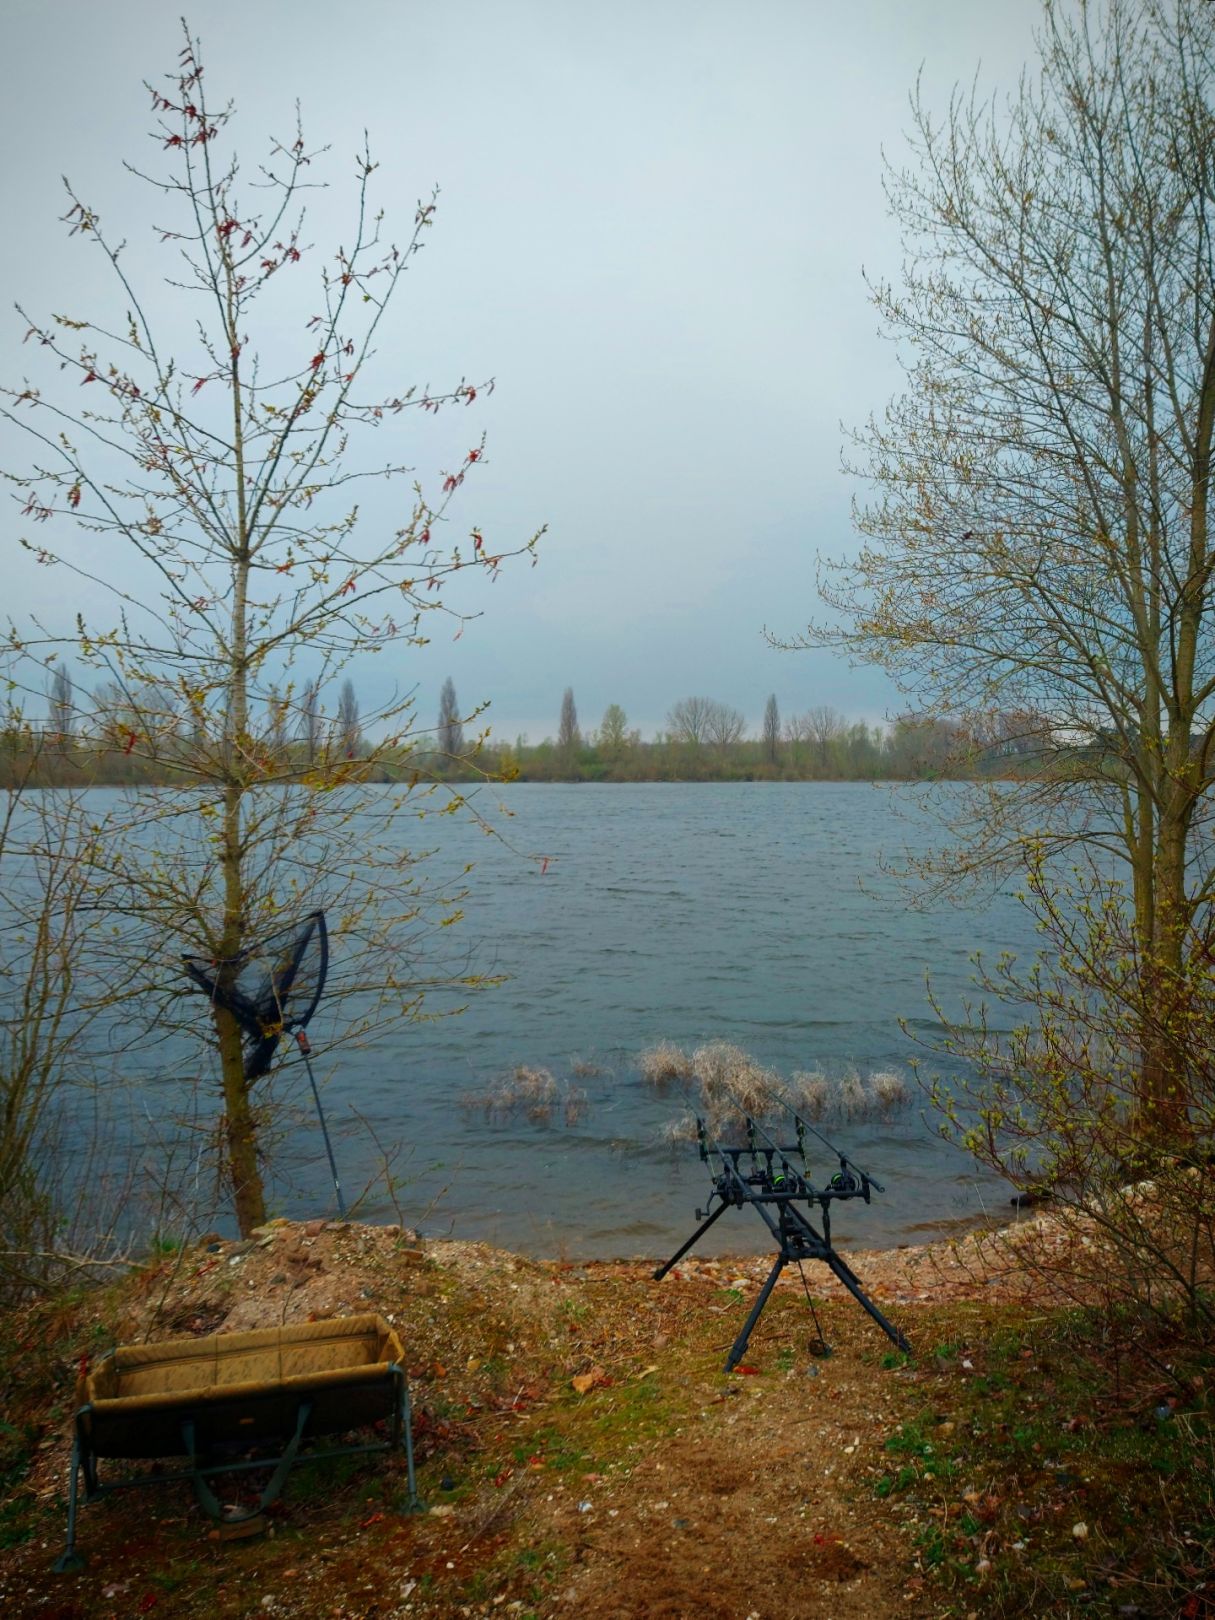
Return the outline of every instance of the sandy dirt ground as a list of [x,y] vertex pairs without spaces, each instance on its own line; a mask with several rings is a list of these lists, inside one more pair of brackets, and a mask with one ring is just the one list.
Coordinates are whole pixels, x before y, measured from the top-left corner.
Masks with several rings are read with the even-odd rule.
[[[399,1328],[407,1348],[427,1514],[406,1517],[391,1504],[401,1465],[378,1458],[316,1490],[294,1480],[260,1540],[224,1542],[200,1515],[185,1487],[120,1493],[84,1510],[79,1538],[90,1565],[82,1575],[50,1576],[66,1491],[71,1367],[66,1363],[21,1493],[36,1505],[38,1533],[0,1559],[0,1613],[102,1620],[111,1615],[397,1617],[481,1616],[698,1617],[702,1620],[861,1620],[940,1613],[918,1570],[908,1527],[873,1491],[886,1437],[916,1406],[918,1376],[821,1265],[806,1269],[820,1326],[834,1353],[825,1357],[796,1269],[782,1279],[739,1370],[727,1377],[721,1363],[769,1267],[764,1257],[684,1261],[661,1283],[649,1262],[542,1263],[453,1240],[423,1243],[400,1227],[274,1222],[241,1243],[213,1237],[136,1273],[79,1306],[66,1334],[73,1355],[115,1343],[221,1332],[375,1311]],[[847,1256],[874,1298],[914,1341],[923,1310],[951,1301],[1017,1302],[1032,1288],[1008,1247],[990,1253],[975,1233],[948,1244]],[[1053,1240],[1049,1221],[1026,1220],[1016,1236],[1039,1252]]]

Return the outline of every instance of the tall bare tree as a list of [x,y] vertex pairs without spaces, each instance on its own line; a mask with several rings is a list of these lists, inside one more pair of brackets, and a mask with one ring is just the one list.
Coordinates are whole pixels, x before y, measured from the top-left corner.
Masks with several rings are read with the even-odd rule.
[[[420,644],[427,614],[459,615],[445,589],[468,570],[495,575],[506,559],[536,542],[498,551],[480,529],[455,534],[450,503],[484,455],[479,437],[448,469],[418,481],[416,448],[401,443],[402,413],[469,407],[489,385],[460,381],[441,394],[406,386],[372,394],[366,370],[405,272],[434,220],[434,199],[418,204],[405,242],[392,243],[373,195],[376,166],[366,149],[356,158],[350,229],[309,271],[304,201],[322,163],[299,129],[277,142],[248,183],[230,141],[233,108],[212,100],[196,40],[186,34],[178,70],[150,89],[154,115],[154,229],[168,262],[154,298],[136,284],[134,259],[70,185],[66,226],[111,281],[113,301],[99,312],[25,316],[31,351],[44,373],[3,390],[4,418],[32,441],[29,465],[12,474],[24,519],[46,535],[25,547],[71,579],[76,629],[23,637],[34,692],[64,648],[118,682],[126,703],[126,752],[155,756],[163,718],[159,694],[174,691],[190,721],[175,786],[131,819],[130,847],[106,851],[107,871],[125,876],[125,892],[109,879],[104,904],[122,915],[123,937],[154,939],[163,959],[160,1011],[180,1021],[176,956],[186,950],[229,964],[258,933],[298,906],[327,906],[340,924],[341,987],[363,993],[361,1016],[417,1016],[422,980],[402,942],[454,917],[451,895],[431,895],[389,827],[409,788],[375,798],[383,840],[350,841],[349,826],[367,807],[366,767],[351,771],[346,748],[325,741],[309,763],[271,754],[255,720],[272,688],[287,689],[296,659],[307,658],[314,677],[305,716],[314,712],[316,689],[362,652]],[[238,1021],[217,1001],[187,1009],[200,1036],[210,1018],[229,1181],[242,1231],[266,1215],[258,1128],[264,1106],[246,1083]],[[407,699],[378,713],[369,757],[400,760],[414,733]],[[390,522],[351,499],[360,481],[402,477],[414,491]],[[55,526],[84,526],[89,555],[49,542]],[[362,450],[364,432],[392,442],[388,458]],[[112,593],[113,615],[101,605],[98,585]]]
[[726,704],[714,700],[709,702],[705,715],[704,728],[705,739],[712,745],[723,751],[741,740],[745,729],[745,717],[741,712]]
[[713,705],[713,700],[694,696],[678,700],[668,712],[666,721],[667,729],[674,740],[690,747],[699,747],[706,738],[709,715]]
[[626,713],[619,704],[611,703],[606,710],[597,735],[597,744],[602,753],[609,759],[617,759],[629,744],[628,721]]
[[322,710],[320,681],[314,677],[305,680],[301,689],[297,726],[297,735],[304,745],[304,757],[308,765],[315,764],[321,752],[324,727]]
[[73,684],[70,673],[62,663],[56,663],[52,673],[48,701],[48,728],[53,737],[62,745],[71,739],[75,729],[75,709],[73,697]]
[[581,745],[581,735],[579,729],[573,689],[568,687],[564,691],[561,708],[557,740],[557,748],[560,753],[570,759],[576,754]]
[[979,819],[958,866],[1088,854],[1095,873],[1112,856],[1124,864],[1133,938],[1154,1012],[1142,1029],[1141,1104],[1176,1125],[1187,1105],[1182,1072],[1165,1031],[1183,1019],[1195,974],[1209,971],[1214,872],[1210,831],[1215,761],[1214,540],[1209,506],[1215,402],[1215,9],[1202,0],[1109,0],[1103,5],[1046,7],[1039,40],[1041,74],[1024,78],[1006,106],[958,93],[940,119],[916,96],[911,158],[889,175],[888,196],[904,232],[906,269],[901,285],[877,285],[874,298],[907,361],[906,392],[858,435],[859,467],[877,491],[859,517],[867,542],[857,558],[827,570],[825,597],[845,618],[805,638],[883,664],[928,713],[958,719],[1001,708],[1046,718],[1038,743],[1056,756],[1049,768],[972,806]]
[[781,726],[778,703],[774,694],[770,694],[765,707],[761,735],[764,754],[768,761],[773,764],[777,763],[781,733]]
[[350,760],[358,758],[363,750],[363,736],[358,698],[352,681],[348,676],[343,682],[340,690],[338,708],[335,721],[337,750],[343,759]]
[[464,751],[464,739],[463,724],[453,680],[447,676],[441,689],[437,734],[439,750],[451,760],[458,760]]

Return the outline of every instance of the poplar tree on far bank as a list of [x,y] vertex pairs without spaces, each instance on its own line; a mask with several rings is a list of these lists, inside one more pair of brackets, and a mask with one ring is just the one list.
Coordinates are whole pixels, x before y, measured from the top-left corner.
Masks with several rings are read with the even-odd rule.
[[763,717],[761,737],[765,757],[770,764],[777,764],[781,734],[781,724],[778,705],[775,694],[770,694],[767,700]]
[[453,679],[449,676],[445,680],[441,689],[437,733],[438,747],[450,762],[457,761],[465,751],[463,725]]
[[573,691],[568,687],[564,691],[561,708],[557,740],[557,749],[566,761],[573,761],[582,743]]

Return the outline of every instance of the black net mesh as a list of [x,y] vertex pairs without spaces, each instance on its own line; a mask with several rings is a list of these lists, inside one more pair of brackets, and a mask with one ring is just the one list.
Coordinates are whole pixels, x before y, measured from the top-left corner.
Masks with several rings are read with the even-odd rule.
[[216,1003],[231,1011],[245,1035],[245,1079],[250,1080],[266,1073],[282,1033],[304,1029],[315,1010],[323,988],[328,962],[327,932],[322,911],[309,914],[301,922],[267,936],[233,958],[217,960],[198,956],[182,956],[186,973]]

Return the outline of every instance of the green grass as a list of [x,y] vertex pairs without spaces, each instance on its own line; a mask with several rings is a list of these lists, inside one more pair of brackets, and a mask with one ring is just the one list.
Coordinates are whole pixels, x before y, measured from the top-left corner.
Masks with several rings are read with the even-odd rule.
[[914,1371],[926,1401],[920,1413],[890,1434],[873,1488],[879,1499],[900,1501],[912,1520],[919,1563],[951,1603],[944,1613],[1002,1615],[1069,1612],[1082,1600],[1084,1614],[1203,1618],[1215,1612],[1215,1453],[1208,1396],[1215,1355],[1207,1354],[1203,1373],[1162,1345],[1120,1323],[1111,1340],[1109,1326],[1078,1312],[1039,1317],[1031,1324],[997,1326],[984,1341],[959,1339],[933,1348]]

